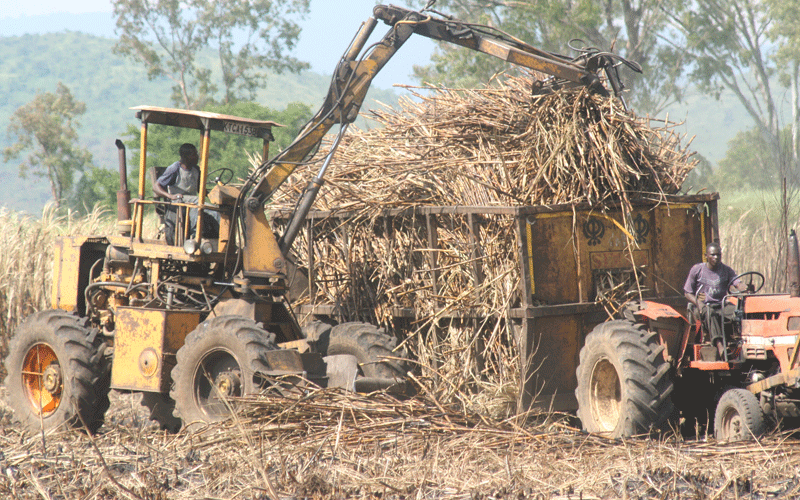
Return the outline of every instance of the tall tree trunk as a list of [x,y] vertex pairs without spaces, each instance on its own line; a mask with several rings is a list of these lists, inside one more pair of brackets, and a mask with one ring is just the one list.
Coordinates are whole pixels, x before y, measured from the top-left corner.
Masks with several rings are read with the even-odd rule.
[[792,156],[793,169],[795,172],[800,165],[799,157],[800,155],[800,66],[800,61],[795,60],[792,63],[791,79],[790,84],[792,108],[792,125],[791,129],[792,141]]

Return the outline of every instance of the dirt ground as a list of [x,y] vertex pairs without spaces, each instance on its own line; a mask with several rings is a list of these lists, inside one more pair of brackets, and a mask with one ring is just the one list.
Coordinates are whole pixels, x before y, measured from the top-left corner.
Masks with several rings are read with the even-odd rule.
[[43,434],[24,432],[13,422],[5,388],[0,386],[0,498],[39,499],[210,499],[341,498],[443,499],[502,498],[564,499],[633,498],[753,499],[800,498],[800,441],[777,432],[756,443],[720,445],[711,440],[651,439],[609,440],[579,432],[561,415],[542,416],[522,427],[511,421],[498,422],[441,408],[427,400],[397,401],[385,395],[357,396],[328,391],[309,392],[300,397],[259,396],[244,400],[234,421],[167,434],[147,420],[147,413],[135,396],[112,392],[112,404],[103,427],[94,437],[71,429]]

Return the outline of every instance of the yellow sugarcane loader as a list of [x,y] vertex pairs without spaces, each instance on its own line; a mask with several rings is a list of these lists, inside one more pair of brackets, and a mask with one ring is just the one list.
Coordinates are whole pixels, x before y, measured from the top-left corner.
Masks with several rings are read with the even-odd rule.
[[[510,62],[553,76],[531,91],[541,92],[558,87],[585,86],[599,93],[620,95],[623,89],[617,73],[620,62],[637,71],[639,67],[608,53],[585,49],[576,59],[544,52],[491,28],[450,19],[431,10],[415,11],[380,4],[360,29],[337,66],[324,104],[289,146],[266,162],[274,122],[253,120],[211,113],[144,106],[133,108],[142,125],[138,191],[131,201],[127,189],[124,148],[120,147],[119,229],[116,235],[66,236],[56,244],[51,309],[31,315],[16,330],[6,362],[9,398],[17,418],[29,427],[50,429],[65,424],[95,430],[102,425],[111,390],[141,392],[153,419],[172,431],[196,421],[211,422],[230,414],[231,397],[252,393],[282,377],[365,390],[391,387],[403,379],[407,366],[395,338],[371,324],[357,323],[299,325],[288,304],[287,294],[302,283],[291,261],[291,246],[323,182],[324,172],[348,124],[354,122],[373,78],[411,35],[418,34],[496,56]],[[196,129],[200,134],[198,202],[180,202],[152,198],[144,188],[155,167],[147,164],[148,131],[152,125]],[[275,234],[264,212],[270,198],[300,163],[308,162],[334,124],[342,126],[317,176],[308,184],[283,234]],[[230,170],[209,165],[210,133],[235,133],[262,141],[265,161],[239,187],[229,184]],[[174,211],[178,222],[170,239],[146,237],[145,211]],[[379,18],[391,27],[379,42],[364,48]],[[209,234],[204,219],[218,220],[218,228]],[[192,210],[197,223],[190,224]]]

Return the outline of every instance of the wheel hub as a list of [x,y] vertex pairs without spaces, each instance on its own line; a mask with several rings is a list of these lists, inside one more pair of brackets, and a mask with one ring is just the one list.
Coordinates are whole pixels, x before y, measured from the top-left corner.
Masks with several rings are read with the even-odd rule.
[[229,397],[241,394],[241,380],[237,373],[231,372],[223,372],[218,375],[215,381],[216,388],[222,396]]
[[50,393],[54,395],[61,394],[62,378],[60,367],[57,363],[51,363],[44,371],[42,375],[43,384],[43,388]]
[[32,346],[27,352],[23,361],[21,382],[23,391],[32,410],[37,414],[48,416],[58,408],[61,402],[61,395],[63,387],[63,377],[58,358],[52,347],[45,343],[39,343]]
[[725,414],[722,423],[721,435],[724,439],[733,440],[743,439],[744,435],[744,424],[741,415],[734,410],[730,409]]

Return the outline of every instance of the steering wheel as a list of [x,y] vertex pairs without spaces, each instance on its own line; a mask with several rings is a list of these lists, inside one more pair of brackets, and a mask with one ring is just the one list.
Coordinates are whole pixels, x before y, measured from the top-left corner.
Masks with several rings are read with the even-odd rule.
[[[738,275],[731,280],[728,287],[728,293],[731,294],[743,293],[734,288],[733,285],[737,280],[741,280],[745,277],[749,277],[749,280],[746,280],[747,288],[744,293],[756,293],[762,289],[765,283],[764,275],[759,272],[749,271]],[[760,278],[760,282],[756,288],[753,283],[755,277]]]
[[234,175],[234,171],[231,169],[225,167],[214,170],[208,174],[206,184],[207,188],[212,187],[218,183],[223,185],[227,185],[233,179]]

